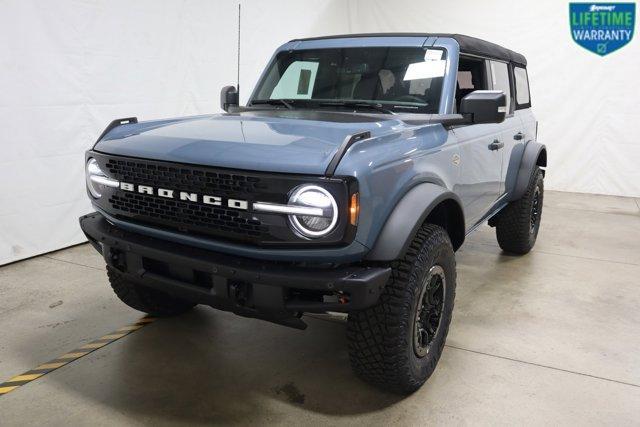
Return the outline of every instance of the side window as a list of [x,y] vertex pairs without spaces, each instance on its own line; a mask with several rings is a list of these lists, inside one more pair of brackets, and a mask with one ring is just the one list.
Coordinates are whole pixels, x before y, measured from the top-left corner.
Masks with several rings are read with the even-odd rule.
[[509,75],[509,71],[508,64],[500,62],[495,61],[491,61],[491,71],[493,87],[494,90],[501,90],[504,92],[507,99],[507,103],[506,106],[509,113],[512,111],[511,108],[512,98]]
[[457,76],[457,80],[458,88],[462,90],[467,89],[475,89],[475,85],[474,85],[471,71],[458,71]]
[[310,99],[312,96],[319,64],[317,62],[301,61],[297,61],[290,64],[280,79],[278,83],[274,88],[270,96],[271,99]]
[[530,95],[527,72],[525,68],[519,67],[514,67],[515,88],[516,94],[516,101],[517,109],[529,108],[531,106],[530,99]]
[[470,57],[460,56],[457,75],[457,79],[455,99],[456,101],[456,111],[458,111],[463,97],[476,90],[484,90],[488,89],[486,76],[487,72],[485,60]]

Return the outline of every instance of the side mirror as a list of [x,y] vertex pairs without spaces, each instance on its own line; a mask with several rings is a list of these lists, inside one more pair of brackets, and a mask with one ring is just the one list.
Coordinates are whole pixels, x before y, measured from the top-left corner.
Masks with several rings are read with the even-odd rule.
[[226,86],[221,89],[220,95],[220,107],[225,111],[229,111],[230,108],[239,107],[239,93],[237,89],[233,86]]
[[488,123],[500,123],[504,121],[506,114],[506,97],[503,91],[477,90],[465,96],[461,101],[459,113],[465,116],[469,116],[473,124]]

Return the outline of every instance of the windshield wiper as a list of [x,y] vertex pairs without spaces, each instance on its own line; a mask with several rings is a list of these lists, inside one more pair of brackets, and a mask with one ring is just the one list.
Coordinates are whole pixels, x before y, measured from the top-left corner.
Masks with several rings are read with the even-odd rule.
[[384,107],[379,103],[374,103],[355,101],[338,101],[334,102],[321,102],[317,104],[323,106],[335,106],[351,108],[367,108],[371,109],[387,114],[395,114],[393,111]]
[[293,109],[294,108],[292,105],[293,101],[291,100],[277,99],[263,99],[261,100],[255,100],[251,101],[251,105],[258,104],[280,105],[284,105],[285,107],[289,109]]

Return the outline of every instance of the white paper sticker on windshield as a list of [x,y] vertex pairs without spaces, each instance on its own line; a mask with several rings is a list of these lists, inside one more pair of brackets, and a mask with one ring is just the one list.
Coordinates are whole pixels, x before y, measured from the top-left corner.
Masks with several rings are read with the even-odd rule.
[[424,57],[425,61],[430,60],[441,60],[442,58],[443,52],[442,50],[432,49],[427,49]]
[[445,70],[445,60],[434,61],[429,61],[410,64],[408,67],[404,77],[404,81],[440,77],[444,76]]

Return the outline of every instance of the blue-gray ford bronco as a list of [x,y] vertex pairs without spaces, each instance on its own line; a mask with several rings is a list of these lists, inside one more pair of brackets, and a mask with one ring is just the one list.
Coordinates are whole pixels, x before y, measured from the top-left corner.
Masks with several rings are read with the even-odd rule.
[[273,56],[244,107],[239,104],[239,89],[230,85],[221,90],[221,114],[140,122],[134,117],[112,121],[86,156],[86,187],[96,212],[82,217],[79,222],[88,239],[104,257],[110,282],[117,296],[129,306],[155,316],[174,316],[200,304],[304,330],[303,313],[346,313],[350,362],[356,374],[366,381],[401,394],[418,389],[434,371],[443,349],[452,315],[456,285],[455,252],[471,232],[486,221],[496,229],[498,243],[505,252],[523,255],[532,249],[539,231],[543,201],[543,180],[547,157],[545,146],[537,142],[537,122],[532,113],[525,56],[498,45],[458,34],[360,34],[293,40],[281,46]]

